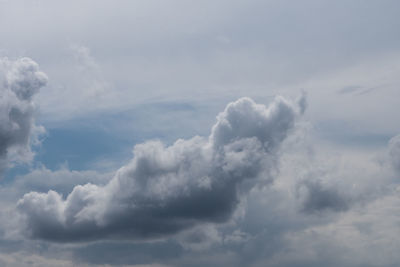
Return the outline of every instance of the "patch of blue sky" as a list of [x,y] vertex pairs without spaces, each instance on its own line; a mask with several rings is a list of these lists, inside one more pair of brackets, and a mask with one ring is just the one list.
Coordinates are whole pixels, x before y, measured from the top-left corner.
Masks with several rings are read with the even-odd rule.
[[19,164],[7,169],[4,173],[2,178],[0,180],[0,185],[4,185],[12,183],[14,181],[15,177],[26,174],[30,172],[31,166],[27,164]]
[[195,135],[201,135],[205,136],[209,134],[210,127],[214,122],[216,113],[209,111],[206,106],[198,107],[191,103],[179,102],[155,102],[136,106],[129,110],[89,115],[57,123],[52,123],[49,129],[45,121],[41,122],[47,128],[47,135],[43,139],[41,146],[37,147],[35,160],[50,169],[57,169],[65,165],[72,170],[81,170],[101,168],[101,162],[122,162],[130,159],[134,145],[149,140],[159,139],[169,145],[179,138],[189,138]]
[[100,158],[111,158],[118,159],[122,157],[126,154],[125,148],[128,144],[124,141],[99,129],[62,128],[64,129],[48,129],[48,135],[44,140],[42,144],[36,153],[35,161],[40,162],[48,168],[51,169],[57,169],[66,164],[71,170],[85,170],[94,161]]

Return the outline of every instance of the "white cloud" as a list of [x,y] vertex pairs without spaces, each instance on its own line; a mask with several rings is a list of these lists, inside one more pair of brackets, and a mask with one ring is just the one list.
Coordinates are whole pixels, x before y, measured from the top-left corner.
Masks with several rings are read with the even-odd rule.
[[32,97],[37,94],[40,88],[46,85],[47,81],[47,76],[39,70],[39,66],[32,60],[28,58],[22,58],[15,61],[11,61],[3,58],[0,62],[0,73],[2,80],[2,84],[0,84],[0,172],[4,171],[10,163],[19,162],[27,162],[31,160],[33,156],[30,146],[38,134],[44,131],[43,128],[35,125],[35,115],[36,109]]

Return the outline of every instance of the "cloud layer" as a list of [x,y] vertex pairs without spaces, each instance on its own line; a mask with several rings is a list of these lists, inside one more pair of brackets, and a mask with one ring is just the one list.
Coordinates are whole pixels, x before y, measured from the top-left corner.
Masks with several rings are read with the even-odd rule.
[[25,229],[27,234],[33,238],[62,242],[106,238],[121,238],[134,239],[153,238],[170,235],[204,222],[226,223],[236,209],[242,195],[250,190],[257,181],[271,181],[271,173],[276,165],[277,152],[282,142],[294,127],[296,118],[303,109],[279,96],[267,107],[257,104],[249,98],[242,98],[228,105],[224,111],[218,115],[216,124],[212,127],[210,136],[206,138],[197,136],[187,140],[178,140],[169,147],[157,140],[135,145],[133,161],[118,170],[114,177],[104,186],[89,184],[75,186],[70,194],[65,197],[54,191],[46,193],[33,192],[26,194],[18,201],[18,209],[25,219]]
[[35,106],[32,99],[35,94],[37,94],[40,88],[46,85],[47,81],[47,76],[39,70],[38,64],[28,58],[22,58],[15,61],[11,61],[7,59],[0,60],[0,92],[0,172],[2,172],[13,162],[25,162],[30,160],[33,155],[30,146],[32,139],[32,135],[44,130],[35,125],[34,114],[35,116]]
[[389,154],[393,168],[399,172],[400,172],[400,135],[398,135],[394,137],[389,141]]

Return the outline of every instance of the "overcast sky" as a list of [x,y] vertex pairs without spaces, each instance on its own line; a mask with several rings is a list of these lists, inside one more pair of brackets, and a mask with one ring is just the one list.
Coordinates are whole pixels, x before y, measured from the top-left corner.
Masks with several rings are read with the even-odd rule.
[[321,266],[371,266],[387,267],[400,265],[400,144],[400,2],[387,0],[289,1],[249,0],[185,1],[181,0],[103,1],[0,0],[0,265],[8,267],[43,266],[268,266],[276,267]]

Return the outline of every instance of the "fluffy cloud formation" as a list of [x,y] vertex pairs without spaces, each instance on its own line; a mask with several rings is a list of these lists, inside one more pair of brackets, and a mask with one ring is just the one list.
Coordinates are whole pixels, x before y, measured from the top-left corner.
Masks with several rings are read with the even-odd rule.
[[28,58],[23,58],[15,61],[11,61],[7,59],[0,60],[0,78],[2,83],[0,85],[0,172],[2,172],[9,166],[10,162],[24,162],[28,161],[32,158],[33,154],[30,147],[32,135],[43,130],[42,128],[35,125],[34,114],[35,116],[35,106],[31,98],[37,94],[40,88],[46,85],[47,81],[47,76],[39,70],[38,64]]
[[134,149],[134,157],[130,163],[120,168],[110,182],[103,186],[88,184],[75,186],[71,193],[65,197],[54,191],[43,193],[33,192],[26,194],[18,201],[18,209],[25,219],[26,232],[33,238],[63,242],[107,238],[143,239],[170,235],[205,222],[219,223],[227,221],[235,210],[243,193],[248,192],[257,180],[269,181],[276,162],[278,148],[293,128],[297,117],[302,109],[281,97],[277,97],[269,107],[257,104],[249,98],[242,98],[228,105],[224,111],[219,114],[208,138],[196,136],[188,140],[177,140],[172,146],[166,146],[157,140],[136,145]]

